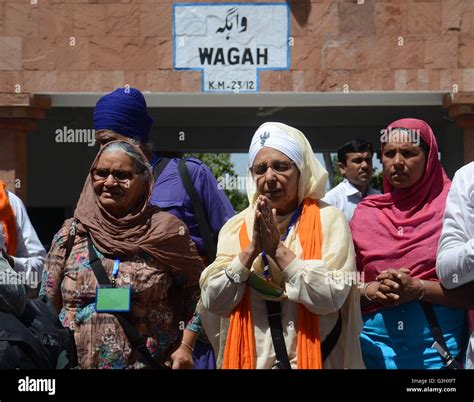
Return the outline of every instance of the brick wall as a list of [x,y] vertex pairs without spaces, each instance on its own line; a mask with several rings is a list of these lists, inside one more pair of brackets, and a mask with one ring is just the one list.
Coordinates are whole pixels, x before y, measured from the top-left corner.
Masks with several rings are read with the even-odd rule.
[[[261,91],[340,91],[345,88],[351,91],[369,90],[408,91],[416,90],[451,91],[456,84],[459,91],[474,91],[474,0],[365,0],[363,5],[354,0],[297,0],[291,2],[291,28],[294,45],[291,49],[291,69],[287,71],[267,71],[261,73]],[[199,92],[201,88],[201,73],[172,71],[172,42],[171,26],[172,4],[184,1],[146,0],[38,0],[13,0],[0,0],[0,92],[15,92],[88,91],[108,91],[126,84],[154,92]]]

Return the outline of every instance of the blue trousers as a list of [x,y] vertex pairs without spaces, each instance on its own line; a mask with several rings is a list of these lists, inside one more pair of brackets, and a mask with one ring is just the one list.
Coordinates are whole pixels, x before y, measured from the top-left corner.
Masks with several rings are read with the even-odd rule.
[[[440,354],[432,347],[434,340],[428,323],[420,303],[416,300],[396,307],[382,309],[373,313],[363,314],[364,328],[360,338],[363,357],[367,369],[439,369],[444,367]],[[463,347],[462,342],[466,342],[465,336],[467,323],[465,310],[456,309],[437,305],[432,305],[439,322],[448,348],[453,356],[457,357]]]

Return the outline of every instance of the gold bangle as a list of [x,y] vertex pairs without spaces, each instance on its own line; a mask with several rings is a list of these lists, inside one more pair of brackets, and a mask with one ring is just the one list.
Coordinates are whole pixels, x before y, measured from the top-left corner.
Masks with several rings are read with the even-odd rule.
[[426,287],[423,280],[422,280],[418,278],[422,285],[422,293],[420,297],[419,296],[418,300],[422,300],[424,297],[426,293]]
[[193,347],[192,347],[188,344],[185,342],[181,341],[181,344],[185,346],[192,352],[194,351]]
[[363,291],[365,298],[371,302],[374,302],[375,304],[375,300],[371,299],[367,294],[367,289],[370,284],[377,282],[378,281],[373,281],[366,283],[364,287],[364,291]]

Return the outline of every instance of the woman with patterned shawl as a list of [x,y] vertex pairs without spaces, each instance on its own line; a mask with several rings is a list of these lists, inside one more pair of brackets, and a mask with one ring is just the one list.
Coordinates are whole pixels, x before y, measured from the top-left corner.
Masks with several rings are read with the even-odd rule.
[[[145,342],[148,350],[154,359],[163,364],[167,363],[175,348],[186,347],[179,343],[180,328],[192,317],[199,294],[198,280],[204,266],[186,227],[178,218],[148,204],[154,180],[151,169],[145,156],[138,147],[123,141],[114,141],[101,148],[92,166],[74,214],[77,230],[71,252],[66,254],[72,219],[67,220],[54,239],[46,261],[41,292],[52,298],[58,309],[63,326],[68,327],[74,331],[79,364],[80,368],[99,368],[112,369],[149,367],[150,363],[143,355],[133,348],[121,325],[114,314],[98,310],[96,295],[98,282],[90,263],[97,255],[110,281],[118,288],[131,288],[130,320]],[[173,360],[173,369],[180,365]]]
[[[223,317],[221,331],[218,361],[223,369],[259,369],[282,368],[317,369],[326,368],[363,368],[359,342],[361,324],[359,293],[355,285],[355,262],[351,236],[346,219],[340,211],[319,201],[324,195],[327,173],[318,162],[308,141],[298,129],[279,123],[266,123],[258,128],[252,140],[249,153],[249,170],[247,178],[247,190],[250,206],[225,224],[219,235],[217,258],[202,274],[200,281],[202,302],[207,309]],[[280,320],[287,363],[277,356],[269,323],[268,302],[276,302],[281,313],[276,317]]]

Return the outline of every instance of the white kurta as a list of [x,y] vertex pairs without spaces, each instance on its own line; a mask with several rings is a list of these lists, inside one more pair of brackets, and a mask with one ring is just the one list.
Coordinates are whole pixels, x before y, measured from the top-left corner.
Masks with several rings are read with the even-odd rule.
[[[282,273],[276,265],[271,264],[272,274],[278,284],[280,277],[285,287],[285,293],[281,300],[283,330],[290,362],[293,368],[297,368],[297,311],[298,303],[302,304],[310,311],[320,316],[320,338],[322,342],[336,324],[339,309],[341,310],[343,322],[342,332],[334,349],[324,364],[324,368],[364,368],[360,350],[359,335],[362,328],[359,294],[356,284],[355,259],[351,235],[344,215],[333,206],[323,206],[321,210],[322,238],[322,260],[302,260],[302,250],[298,235],[298,222],[285,241],[285,245],[295,253],[297,257]],[[241,300],[245,292],[250,271],[242,265],[239,259],[240,247],[238,234],[243,223],[246,211],[243,211],[228,222],[223,228],[219,237],[218,254],[216,261],[203,272],[202,295],[203,306],[210,311],[227,318]],[[276,362],[264,299],[271,299],[249,286],[251,311],[255,334],[256,348],[256,368],[262,369],[272,368]],[[261,260],[259,256],[254,263],[251,270],[261,272]],[[248,235],[251,240],[251,227],[247,224]],[[205,325],[206,334],[214,331]],[[218,352],[223,353],[222,346]]]
[[[14,263],[13,269],[18,273],[22,273],[30,286],[34,287],[36,280],[39,284],[41,280],[42,270],[46,255],[46,252],[39,239],[31,223],[24,205],[20,198],[14,194],[8,191],[7,194],[14,213],[17,226],[17,244],[16,253],[13,257]],[[0,249],[6,249],[4,227],[0,223]]]
[[[346,179],[343,180],[343,181],[326,193],[323,199],[321,200],[340,209],[346,217],[348,221],[350,221],[357,206],[364,198],[361,192]],[[369,187],[367,195],[371,195],[380,194],[380,191]]]
[[[474,280],[474,161],[456,172],[447,198],[445,215],[443,222],[443,229],[438,248],[437,263],[437,274],[444,287],[451,289],[462,285]],[[474,369],[474,332],[471,328],[471,334],[467,352],[466,366]]]

